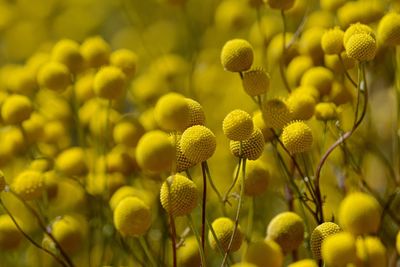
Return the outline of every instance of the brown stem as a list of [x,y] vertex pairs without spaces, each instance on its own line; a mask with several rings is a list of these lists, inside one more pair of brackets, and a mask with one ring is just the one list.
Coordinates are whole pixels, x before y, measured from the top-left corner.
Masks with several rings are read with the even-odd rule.
[[202,219],[201,228],[201,236],[202,248],[204,252],[205,250],[205,227],[206,221],[206,205],[207,187],[206,166],[205,161],[201,163],[203,180],[203,190],[202,209],[202,216],[201,221]]

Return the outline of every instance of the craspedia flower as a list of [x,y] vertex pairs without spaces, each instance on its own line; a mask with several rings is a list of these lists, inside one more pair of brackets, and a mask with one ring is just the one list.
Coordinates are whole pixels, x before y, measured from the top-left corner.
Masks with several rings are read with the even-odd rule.
[[254,127],[260,129],[264,137],[264,141],[267,142],[271,141],[273,139],[274,135],[272,130],[265,122],[261,111],[259,110],[257,110],[253,115],[253,121]]
[[80,52],[79,44],[71,39],[62,39],[56,43],[52,50],[51,56],[53,61],[59,62],[67,66],[71,73],[76,73],[82,70],[84,61],[82,56]]
[[253,62],[253,48],[249,42],[243,39],[234,39],[225,43],[222,49],[221,54],[221,62],[224,69],[233,72],[242,72],[250,69]]
[[123,236],[136,237],[145,234],[151,225],[151,212],[149,207],[140,199],[136,197],[127,197],[120,201],[116,208],[115,207],[113,218],[115,227]]
[[268,266],[269,267],[280,267],[283,265],[283,261],[284,257],[281,249],[279,245],[275,241],[267,239],[268,240],[262,240],[254,242],[255,243],[250,243],[245,254],[244,259],[245,261],[253,264],[260,267],[262,266],[264,267]]
[[312,232],[310,242],[311,248],[314,258],[318,260],[322,258],[321,253],[321,246],[324,240],[330,235],[338,233],[342,231],[340,227],[336,224],[332,222],[326,222],[317,226]]
[[121,144],[128,147],[135,147],[137,144],[139,140],[143,135],[145,132],[145,130],[142,124],[136,119],[127,119],[129,120],[124,120],[116,124],[113,129],[113,139],[116,144]]
[[320,67],[315,67],[311,68],[305,72],[301,80],[301,85],[304,86],[312,86],[316,88],[317,88],[321,95],[324,95],[329,94],[334,78],[334,76],[332,72],[328,69],[324,67],[318,66]]
[[[17,249],[23,240],[24,237],[22,235],[9,215],[5,214],[1,214],[3,215],[0,215],[0,248],[5,251]],[[18,220],[17,221],[19,224]]]
[[359,61],[368,61],[372,60],[375,56],[376,55],[377,47],[376,42],[370,35],[361,33],[362,34],[356,34],[350,37],[346,44],[345,48],[347,53],[349,57],[353,58]]
[[344,4],[346,3],[346,0],[320,0],[320,5],[322,9],[330,11],[335,11]]
[[244,183],[244,191],[245,195],[250,196],[256,196],[260,195],[264,193],[268,187],[270,178],[270,174],[264,162],[259,160],[251,161],[247,161],[246,168],[246,173]]
[[284,254],[288,253],[298,248],[304,239],[304,224],[303,220],[300,216],[293,212],[282,212],[274,217],[270,222],[267,229],[267,239],[270,239],[278,243],[282,250]]
[[86,157],[85,152],[81,147],[72,147],[65,150],[58,155],[55,163],[57,170],[58,170],[68,176],[77,176],[87,174],[88,168],[86,161]]
[[304,95],[293,95],[291,94],[286,101],[287,106],[288,106],[292,113],[292,120],[307,120],[311,118],[314,114],[315,106],[316,104],[314,98],[311,96],[306,94]]
[[110,58],[110,64],[116,67],[117,67],[123,71],[127,78],[132,78],[134,75],[136,71],[137,59],[137,55],[133,52],[131,50],[125,49],[120,49],[111,53]]
[[40,197],[45,189],[43,174],[37,171],[31,170],[27,170],[20,173],[13,181],[11,187],[22,199],[27,200],[32,200]]
[[318,267],[318,265],[314,260],[310,259],[303,259],[305,260],[301,260],[288,265],[288,267]]
[[55,221],[52,226],[52,234],[57,241],[66,253],[71,253],[71,254],[79,251],[82,247],[85,237],[86,220],[84,218],[77,215],[73,216],[74,215],[65,215],[60,219]]
[[178,174],[170,176],[164,182],[161,187],[160,194],[160,200],[163,207],[169,214],[175,217],[178,216],[182,216],[190,214],[192,210],[196,207],[198,199],[198,191],[195,183],[186,177]]
[[[376,233],[378,230],[380,225],[381,213],[382,212],[379,204],[376,199],[372,196],[368,194],[360,192],[351,193],[344,198],[340,204],[339,209],[339,215],[338,213],[339,222],[343,229],[350,232],[355,235],[370,234]],[[353,207],[357,207],[356,209]]]
[[196,165],[196,164],[190,161],[183,153],[181,149],[180,144],[181,135],[172,135],[171,134],[170,139],[174,146],[176,150],[175,171],[178,173],[187,170],[192,167]]
[[3,103],[1,109],[1,115],[4,123],[9,124],[19,124],[26,120],[30,118],[31,114],[33,111],[33,105],[28,97],[22,95],[18,95],[14,94],[7,97]]
[[372,28],[365,24],[359,23],[357,23],[350,25],[346,30],[343,37],[343,44],[345,48],[348,41],[353,35],[360,34],[367,34],[371,36],[375,41],[376,38],[374,32],[372,29]]
[[0,193],[4,190],[6,186],[6,182],[4,174],[1,170],[0,173]]
[[294,6],[295,0],[264,0],[271,8],[276,9],[286,10],[289,9]]
[[336,54],[340,54],[344,49],[343,42],[344,32],[338,27],[336,27],[327,31],[326,31],[322,37],[321,42],[321,46],[325,54],[331,55]]
[[329,236],[322,242],[321,253],[323,261],[329,266],[336,267],[346,266],[351,263],[355,263],[357,259],[356,252],[356,243],[355,239],[351,233],[345,232],[340,232],[342,233],[337,233]]
[[185,98],[185,100],[189,108],[189,123],[188,127],[196,125],[204,125],[205,123],[205,114],[202,105],[198,102],[190,98]]
[[296,88],[291,92],[291,96],[295,97],[296,96],[308,95],[314,98],[315,102],[318,103],[320,99],[320,93],[318,89],[313,86],[309,85],[303,85]]
[[264,142],[264,137],[260,129],[256,128],[255,127],[251,135],[248,139],[241,141],[230,141],[230,149],[232,154],[236,157],[240,157],[245,158],[251,160],[255,160],[259,158],[262,154],[264,149],[265,141]]
[[189,107],[185,98],[185,97],[177,93],[167,93],[158,100],[154,109],[154,116],[156,121],[161,128],[165,130],[172,131],[184,131],[188,127],[190,118],[189,111]]
[[389,46],[395,46],[400,45],[400,14],[392,12],[387,14],[383,17],[379,23],[377,31],[378,39],[382,44]]
[[201,258],[200,256],[198,244],[195,236],[192,236],[185,238],[184,244],[178,248],[177,252],[178,258],[178,266],[187,267],[197,266],[201,266]]
[[284,127],[282,134],[282,141],[284,145],[288,150],[292,154],[306,152],[310,150],[313,142],[313,137],[311,129],[307,124],[301,121],[294,121]]
[[71,74],[68,68],[64,64],[57,62],[49,62],[40,68],[37,78],[39,86],[47,89],[59,92],[64,91],[71,83]]
[[367,236],[365,237],[358,237],[356,241],[357,255],[360,260],[364,265],[362,266],[387,266],[388,260],[386,254],[387,254],[385,246],[381,242],[378,237]]
[[334,103],[322,102],[320,103],[318,103],[315,108],[315,118],[318,120],[325,121],[334,120],[338,118],[337,109],[335,104]]
[[142,136],[137,145],[136,152],[136,157],[138,165],[143,169],[147,171],[156,172],[161,172],[170,170],[175,159],[175,149],[167,134],[158,130],[148,132]]
[[313,60],[310,56],[306,56],[302,55],[304,56],[298,56],[292,59],[288,65],[286,71],[287,79],[290,85],[293,86],[298,86],[300,82],[301,78],[306,71],[314,66]]
[[223,123],[223,131],[229,140],[240,141],[250,138],[254,128],[251,116],[247,112],[237,109],[232,111],[224,118]]
[[282,129],[286,124],[290,122],[292,114],[289,108],[285,102],[279,99],[272,99],[263,103],[262,112],[264,120],[266,124],[271,126],[271,128]]
[[248,95],[253,96],[257,96],[261,95],[265,93],[269,90],[270,81],[270,77],[266,71],[261,68],[257,68],[250,70],[243,73],[243,77],[242,84],[245,91]]
[[146,205],[151,206],[153,200],[148,191],[141,189],[136,188],[132,186],[122,186],[115,191],[109,201],[110,208],[114,211],[120,201],[127,197],[136,197],[142,200]]
[[323,57],[324,53],[321,46],[321,39],[325,31],[325,29],[319,26],[312,26],[303,32],[299,41],[299,50],[301,54],[305,54],[310,56],[313,60],[316,63],[320,62]]
[[214,154],[216,147],[216,138],[214,134],[211,130],[204,126],[200,125],[196,125],[188,128],[184,131],[181,137],[180,144],[181,149],[183,154],[187,157],[187,159],[196,164],[200,163],[207,160],[209,158]]
[[352,91],[351,91],[349,87],[344,84],[340,82],[334,82],[332,86],[332,89],[329,96],[330,101],[337,105],[341,105],[349,102],[352,101],[353,97]]
[[[223,251],[227,252],[229,247],[230,240],[234,230],[235,223],[230,218],[224,217],[220,217],[213,221],[212,226],[215,232],[216,237]],[[241,230],[239,225],[233,237],[233,240],[229,252],[234,252],[238,250],[241,246],[244,237]],[[210,246],[214,250],[218,250],[218,245],[211,231],[209,231],[208,236]]]
[[96,37],[92,37],[85,39],[80,48],[81,53],[86,63],[89,67],[97,68],[108,63],[111,51],[111,49],[108,43],[103,39],[99,36],[94,36]]
[[354,68],[356,64],[356,60],[352,58],[351,58],[347,55],[346,51],[344,51],[340,53],[342,61],[338,56],[339,55],[325,55],[324,58],[325,67],[329,68],[331,70],[335,73],[343,73],[347,70]]
[[126,77],[122,70],[116,67],[112,66],[107,66],[100,69],[96,74],[94,78],[93,84],[93,88],[96,95],[102,98],[108,99],[112,100],[117,98],[123,94],[125,87],[126,81]]

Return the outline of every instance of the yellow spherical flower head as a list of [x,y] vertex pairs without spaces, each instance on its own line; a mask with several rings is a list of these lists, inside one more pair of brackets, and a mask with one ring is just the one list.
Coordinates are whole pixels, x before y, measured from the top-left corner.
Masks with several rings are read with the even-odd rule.
[[244,187],[244,191],[245,195],[250,196],[258,196],[264,193],[268,187],[270,178],[270,174],[265,163],[259,160],[251,160],[247,161],[246,168],[246,173]]
[[311,128],[305,123],[301,121],[293,121],[284,127],[282,134],[282,141],[284,145],[291,154],[294,154],[306,152],[310,150],[313,142],[313,137]]
[[162,129],[170,131],[177,131],[182,132],[188,127],[190,118],[189,111],[189,107],[186,100],[184,96],[177,93],[167,93],[158,100],[154,109],[154,116],[157,123]]
[[273,240],[279,244],[284,254],[288,253],[296,249],[300,246],[304,239],[304,224],[303,220],[300,216],[293,212],[282,212],[274,217],[270,222],[267,229],[267,238]]
[[320,103],[318,103],[315,108],[315,119],[323,121],[336,120],[338,117],[336,105],[334,103],[322,102]]
[[5,124],[19,124],[26,120],[30,118],[31,114],[33,111],[33,107],[32,103],[28,97],[22,95],[18,95],[14,94],[7,97],[3,103],[1,109],[1,115],[3,120]]
[[350,232],[355,235],[370,234],[376,233],[379,229],[381,217],[381,208],[377,200],[372,196],[368,194],[360,192],[351,193],[344,198],[340,204],[338,218],[339,218],[339,222],[343,229]]
[[171,134],[170,139],[174,146],[176,150],[175,171],[179,173],[180,172],[184,171],[196,165],[196,164],[190,161],[182,152],[180,143],[181,135],[172,135]]
[[346,30],[343,37],[343,44],[345,48],[346,46],[346,45],[349,40],[353,35],[360,34],[365,34],[369,35],[375,40],[376,38],[373,30],[372,29],[372,28],[365,24],[360,23],[357,23],[350,25]]
[[18,67],[16,68],[12,71],[12,75],[8,76],[6,81],[4,81],[5,85],[9,90],[13,92],[28,95],[32,95],[30,94],[34,93],[37,88],[37,86],[36,73],[32,70],[25,66],[23,67]]
[[6,182],[4,174],[1,170],[0,173],[0,193],[4,190],[6,186]]
[[326,265],[329,266],[336,267],[347,266],[347,264],[355,263],[357,259],[356,252],[356,243],[355,239],[352,234],[346,232],[337,233],[326,237],[322,243],[321,252],[322,258]]
[[122,70],[116,67],[112,66],[107,66],[101,68],[96,74],[94,78],[94,82],[93,86],[95,94],[99,97],[112,100],[117,98],[121,96],[124,92],[125,87],[126,83],[126,77]]
[[301,78],[306,71],[314,66],[313,60],[310,56],[306,56],[302,55],[304,56],[298,56],[292,59],[288,65],[286,71],[287,78],[290,85],[293,86],[298,86],[300,82]]
[[264,69],[260,68],[256,68],[251,70],[250,70],[243,73],[243,77],[242,84],[245,91],[248,95],[253,96],[257,96],[261,95],[265,93],[269,90],[270,81],[270,77],[269,75]]
[[67,66],[71,73],[75,73],[75,74],[83,69],[84,60],[82,55],[80,52],[80,48],[77,42],[70,39],[62,39],[56,43],[52,50],[51,55],[52,60],[59,62]]
[[267,125],[270,125],[271,128],[281,129],[288,123],[289,123],[292,117],[292,114],[289,108],[285,102],[279,99],[272,99],[265,102],[264,103],[262,109],[262,113],[264,120]]
[[320,93],[318,89],[313,86],[308,85],[304,85],[302,86],[297,87],[291,92],[291,96],[295,97],[295,96],[299,97],[305,95],[307,95],[313,97],[316,103],[318,103],[320,99]]
[[330,11],[335,11],[339,8],[344,4],[346,3],[346,0],[320,0],[320,5],[322,9]]
[[[228,251],[229,245],[234,229],[235,223],[230,218],[224,217],[220,217],[213,221],[212,226],[215,232],[216,237],[218,241],[215,240],[214,236],[210,230],[208,234],[209,243],[212,249],[218,251],[218,243],[220,244],[223,251],[226,252]],[[233,237],[232,243],[229,252],[234,252],[238,250],[241,246],[244,237],[241,230],[239,225]]]
[[301,54],[305,54],[310,56],[313,60],[316,63],[320,62],[322,58],[324,53],[321,46],[321,40],[323,35],[325,31],[325,29],[318,25],[319,26],[313,26],[307,29],[303,32],[299,41],[299,49]]
[[367,34],[362,33],[360,34],[356,34],[350,37],[346,44],[345,48],[347,53],[349,57],[359,61],[369,61],[373,59],[375,57],[377,49],[377,45],[375,40],[369,35]]
[[253,243],[250,243],[248,247],[245,255],[244,260],[257,266],[280,267],[283,265],[284,255],[283,257],[282,251],[279,245],[275,241],[267,239],[268,240],[263,240],[257,241]]
[[83,247],[83,243],[86,237],[85,238],[87,224],[86,220],[82,217],[78,215],[64,215],[61,219],[57,220],[53,223],[51,232],[54,237],[63,249],[66,252],[70,254],[76,253]]
[[378,237],[367,236],[365,237],[358,237],[356,241],[357,254],[358,258],[362,263],[359,265],[364,266],[388,266],[387,263],[388,262],[386,249]]
[[241,141],[249,138],[252,133],[254,128],[251,116],[247,112],[237,109],[232,111],[224,118],[222,127],[224,133],[228,139],[235,141]]
[[137,145],[136,152],[136,157],[138,165],[144,170],[152,172],[162,172],[170,170],[175,159],[175,149],[167,134],[158,130],[148,132],[142,136]]
[[137,56],[135,53],[128,49],[121,49],[114,51],[110,56],[110,64],[121,69],[123,71],[127,78],[132,78],[134,75],[136,71],[137,65]]
[[201,266],[201,259],[200,255],[197,241],[195,236],[192,236],[185,238],[184,244],[178,248],[177,252],[178,260],[177,258],[178,264],[178,266],[187,267],[197,266]]
[[233,72],[242,72],[250,69],[253,62],[253,48],[249,42],[243,39],[234,39],[225,43],[222,49],[221,54],[221,63],[225,70]]
[[50,62],[42,66],[39,71],[37,77],[38,83],[40,87],[55,91],[60,92],[64,91],[71,83],[71,74],[67,66],[59,62]]
[[271,141],[273,139],[274,135],[271,128],[265,122],[261,111],[259,110],[257,110],[253,115],[253,121],[254,127],[260,129],[264,137],[264,141],[267,142]]
[[303,259],[305,260],[301,260],[288,265],[288,267],[318,267],[318,265],[314,260],[310,259]]
[[396,242],[396,246],[397,252],[400,256],[400,230],[397,235]]
[[39,198],[42,194],[45,188],[43,174],[37,171],[31,170],[27,170],[20,173],[13,181],[11,187],[19,196],[25,200],[31,200]]
[[142,200],[146,205],[151,206],[153,200],[150,193],[148,191],[141,189],[136,188],[132,186],[123,186],[119,188],[112,194],[112,195],[109,202],[110,207],[113,212],[119,203],[121,201],[127,197],[136,197]]
[[119,122],[114,126],[113,131],[113,139],[116,144],[120,144],[125,146],[128,147],[136,147],[137,144],[139,140],[143,135],[145,132],[145,130],[142,124],[136,119],[126,119],[128,120],[123,120]]
[[251,160],[255,160],[261,157],[262,154],[264,149],[265,144],[264,137],[260,129],[254,128],[254,129],[251,135],[248,139],[241,141],[230,141],[230,149],[232,154],[236,157],[240,157],[245,158]]
[[285,10],[289,9],[294,6],[295,0],[264,0],[264,2],[267,2],[269,6],[273,9],[278,9]]
[[321,246],[324,240],[329,236],[338,233],[342,231],[340,227],[336,224],[332,222],[326,222],[317,226],[313,231],[311,235],[310,243],[312,252],[314,257],[316,260],[320,260],[322,258],[321,253]]
[[198,102],[190,98],[185,98],[185,100],[189,108],[189,123],[188,127],[196,125],[204,125],[205,123],[205,114],[202,105]]
[[86,174],[88,170],[88,165],[87,167],[86,159],[87,155],[85,155],[85,151],[80,147],[72,147],[65,150],[58,155],[55,162],[56,169],[68,176],[78,176]]
[[320,95],[325,95],[329,94],[334,78],[334,76],[332,72],[328,69],[324,67],[318,66],[320,67],[315,67],[311,68],[305,72],[301,79],[301,85],[304,86],[312,86],[318,89]]
[[214,154],[216,147],[216,138],[214,134],[211,130],[204,126],[200,125],[196,125],[188,128],[184,131],[181,137],[180,143],[180,147],[183,153],[187,159],[196,164],[200,163],[207,160],[209,158]]
[[245,26],[249,24],[250,20],[251,9],[246,5],[245,1],[226,0],[220,2],[220,4],[216,7],[214,16],[214,20],[216,28],[221,31],[227,32],[232,31],[236,31],[245,28]]
[[383,44],[389,46],[395,46],[400,45],[400,14],[392,12],[387,14],[380,20],[379,25],[377,30],[378,40]]
[[351,69],[355,67],[356,63],[356,59],[351,58],[347,55],[346,51],[344,51],[340,54],[342,60],[337,56],[339,55],[325,55],[324,57],[324,61],[325,67],[329,68],[330,69],[335,73],[339,74]]
[[302,95],[296,94],[293,95],[291,94],[286,101],[286,103],[291,111],[292,111],[292,120],[307,120],[311,118],[314,114],[315,107],[316,103],[315,99],[311,96],[306,94]]
[[330,101],[337,105],[341,105],[347,103],[348,103],[353,100],[353,96],[352,92],[348,86],[340,82],[334,82],[332,86],[332,89],[329,96]]
[[95,36],[97,37],[92,37],[85,39],[80,48],[81,53],[86,63],[89,67],[97,68],[108,63],[111,51],[111,49],[108,43],[103,39],[99,36]]
[[[1,214],[3,215],[0,215],[0,249],[4,250],[5,251],[17,249],[21,243],[24,237],[22,235],[9,215],[5,214]],[[17,221],[19,224],[18,220]]]
[[198,191],[195,183],[186,177],[178,174],[174,174],[176,175],[169,176],[163,184],[162,184],[160,192],[160,200],[163,207],[169,214],[175,217],[178,216],[182,216],[190,214],[197,204],[198,198]]
[[322,35],[321,44],[322,48],[325,54],[331,55],[335,54],[339,54],[344,50],[343,41],[344,33],[339,27],[335,27],[335,28],[329,30],[325,32],[323,36]]
[[147,232],[151,225],[151,211],[149,207],[140,199],[136,197],[127,197],[120,201],[116,208],[115,207],[113,218],[116,229],[124,236],[135,237],[143,235]]

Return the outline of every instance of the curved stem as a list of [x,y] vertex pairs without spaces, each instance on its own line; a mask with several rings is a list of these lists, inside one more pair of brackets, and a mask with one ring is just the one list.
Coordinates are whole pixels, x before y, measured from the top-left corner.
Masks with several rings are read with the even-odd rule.
[[239,159],[238,166],[236,172],[235,177],[230,186],[225,194],[223,199],[224,203],[229,203],[229,195],[232,190],[234,187],[239,177],[240,170],[242,162],[242,158],[240,156]]
[[211,176],[210,170],[209,169],[208,164],[209,163],[205,162],[205,166],[207,177],[208,175],[209,182],[211,186],[211,187],[217,195],[220,201],[223,202],[223,199],[220,193],[215,185]]
[[358,87],[357,83],[353,80],[346,68],[344,63],[343,58],[340,53],[338,55],[337,53],[340,62],[343,68],[344,72],[344,73],[346,77],[356,89]]

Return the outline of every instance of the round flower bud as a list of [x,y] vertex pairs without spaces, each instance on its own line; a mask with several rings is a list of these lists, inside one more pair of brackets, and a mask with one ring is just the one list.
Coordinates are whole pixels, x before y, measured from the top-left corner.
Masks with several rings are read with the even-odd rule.
[[154,109],[154,116],[156,121],[161,128],[165,130],[172,131],[184,131],[188,127],[190,118],[189,111],[189,107],[186,100],[184,96],[176,93],[169,93],[164,95],[158,100]]
[[323,10],[334,11],[335,11],[339,8],[346,3],[346,0],[320,0],[320,5]]
[[244,191],[245,195],[250,196],[258,196],[264,193],[269,185],[270,175],[265,163],[259,160],[251,161],[247,161],[246,168],[246,172],[244,186]]
[[241,141],[230,141],[230,149],[232,154],[236,157],[240,157],[245,158],[250,160],[254,160],[258,159],[262,155],[264,148],[265,143],[263,134],[262,133],[260,129],[254,128],[254,129],[251,135],[248,139]]
[[289,9],[294,6],[295,0],[266,0],[266,1],[271,8],[274,9],[278,9],[285,10]]
[[325,32],[323,36],[322,35],[321,44],[322,48],[325,54],[331,55],[335,54],[339,54],[344,50],[343,41],[344,33],[339,27],[335,27],[335,28],[329,30]]
[[317,63],[320,62],[323,57],[324,53],[321,46],[321,40],[323,35],[325,31],[325,29],[319,26],[313,26],[308,29],[305,29],[301,36],[301,37],[299,41],[299,49],[301,54],[305,54],[310,56],[313,60],[313,61]]
[[66,252],[71,254],[77,252],[82,248],[82,244],[85,239],[85,227],[82,227],[87,223],[83,218],[67,215],[61,218],[53,223],[52,228],[52,234],[57,241],[63,249]]
[[73,147],[65,150],[58,155],[55,163],[57,170],[58,170],[68,176],[78,176],[86,174],[88,170],[88,167],[86,161],[87,155],[85,155],[85,151],[80,147]]
[[267,142],[271,141],[273,139],[274,135],[272,130],[265,122],[261,111],[257,110],[254,114],[253,117],[253,121],[254,127],[260,129],[264,137],[264,141]]
[[7,251],[17,249],[23,240],[24,238],[9,215],[5,214],[1,214],[3,215],[0,215],[0,247],[3,251]]
[[212,131],[206,127],[201,125],[196,125],[188,128],[184,131],[181,137],[180,144],[181,149],[183,154],[187,157],[187,159],[196,164],[200,163],[207,160],[209,158],[214,154],[216,147],[216,138]]
[[282,134],[282,141],[284,145],[291,154],[306,152],[310,150],[313,142],[313,137],[311,129],[308,125],[301,121],[294,121],[284,127]]
[[108,63],[111,51],[111,49],[109,45],[99,36],[95,36],[97,37],[91,37],[86,39],[82,44],[80,48],[81,53],[86,63],[89,67],[97,68]]
[[121,49],[114,51],[110,56],[110,61],[111,65],[117,67],[123,71],[127,78],[132,78],[134,75],[136,71],[137,59],[137,55],[133,52],[131,50],[125,49]]
[[353,95],[349,87],[340,82],[334,82],[332,86],[332,90],[331,90],[329,98],[333,103],[337,105],[341,105],[349,102],[352,101],[353,97]]
[[143,201],[136,197],[127,197],[122,200],[118,204],[114,211],[113,220],[114,218],[114,224],[116,228],[122,235],[127,236],[134,237],[144,235],[151,226],[151,213],[150,209]]
[[262,240],[254,242],[255,243],[250,243],[245,254],[244,259],[247,262],[252,263],[257,266],[279,267],[283,266],[283,262],[284,258],[282,251],[280,247],[276,242],[272,240],[266,239],[267,240]]
[[324,240],[329,236],[338,233],[342,231],[340,227],[336,224],[332,222],[326,222],[317,226],[313,231],[311,235],[310,243],[311,247],[311,250],[315,259],[318,260],[322,259],[321,252],[321,247]]
[[342,63],[338,55],[325,55],[324,58],[325,67],[326,67],[333,71],[333,73],[340,74],[338,73],[343,73],[347,70],[354,68],[356,64],[356,60],[352,58],[351,58],[347,55],[346,51],[341,52]]
[[110,99],[115,99],[123,94],[126,82],[126,77],[124,73],[118,68],[113,66],[107,66],[100,69],[96,74],[94,78],[93,86],[95,94],[102,98]]
[[45,187],[44,183],[44,179],[42,173],[32,170],[27,170],[22,172],[13,180],[11,188],[23,199],[26,200],[31,200],[39,198],[42,194]]
[[222,49],[221,54],[221,62],[224,69],[233,72],[242,72],[250,69],[253,62],[253,48],[249,42],[245,40],[241,39],[234,39],[225,43]]
[[356,34],[350,37],[346,44],[345,48],[347,53],[350,58],[353,58],[359,61],[368,61],[372,60],[375,56],[376,55],[377,47],[376,42],[370,35],[361,33],[362,34]]
[[162,184],[160,192],[160,200],[163,207],[169,214],[175,217],[178,216],[182,216],[190,214],[197,204],[198,198],[198,191],[195,183],[186,177],[178,174],[174,174],[176,175],[169,176],[163,184]]
[[179,135],[175,135],[177,136],[170,136],[171,141],[173,144],[176,150],[176,163],[175,165],[176,169],[175,171],[179,173],[180,172],[184,171],[196,165],[196,164],[190,161],[183,153],[180,146],[180,142],[181,136]]
[[267,238],[273,240],[279,244],[284,254],[288,253],[298,248],[304,239],[304,224],[303,220],[300,216],[293,212],[282,212],[274,217],[270,222],[267,229]]
[[33,111],[33,107],[31,102],[29,98],[22,95],[18,95],[14,94],[16,95],[11,95],[6,98],[2,105],[1,110],[1,115],[3,120],[5,124],[19,124],[26,120],[30,118],[31,114]]
[[[230,218],[224,217],[220,217],[213,221],[212,226],[214,230],[216,237],[224,252],[228,252],[229,245],[234,229],[235,223]],[[234,235],[232,243],[229,252],[234,252],[238,250],[241,246],[244,237],[241,230],[239,225]],[[218,250],[218,245],[211,231],[209,231],[208,236],[210,246],[214,250]]]
[[317,88],[321,95],[324,95],[329,94],[334,78],[334,76],[332,72],[328,69],[324,67],[315,67],[311,68],[305,72],[301,80],[301,85],[304,86],[312,86],[316,88]]
[[64,91],[71,83],[71,75],[69,69],[64,64],[57,62],[49,62],[41,67],[37,77],[38,83],[40,87],[59,92]]
[[303,95],[308,95],[314,98],[314,99],[316,103],[319,102],[320,96],[319,90],[313,86],[305,85],[295,88],[291,93],[291,96],[297,96],[299,97]]
[[380,225],[381,215],[381,209],[379,204],[375,198],[368,194],[360,192],[356,192],[348,195],[344,198],[340,204],[338,218],[339,218],[339,222],[343,229],[350,232],[355,235],[372,234],[377,233]]
[[82,70],[84,61],[82,56],[80,52],[79,44],[73,40],[67,39],[62,39],[56,43],[52,50],[52,60],[59,62],[65,65],[69,69],[71,73],[76,73]]
[[315,108],[315,116],[317,120],[325,121],[334,120],[338,118],[338,116],[336,106],[334,103],[320,102],[322,103],[318,103]]
[[388,46],[395,46],[400,45],[400,14],[392,12],[387,14],[380,20],[378,28],[377,31],[378,38],[380,42],[381,43]]
[[366,238],[361,237],[357,238],[356,242],[357,254],[358,257],[364,265],[362,266],[387,266],[388,260],[386,254],[387,254],[385,246],[381,242],[378,237],[367,236]]
[[175,149],[167,134],[159,130],[155,130],[147,133],[142,136],[137,145],[136,152],[136,159],[138,164],[142,169],[153,172],[161,172],[170,170],[174,161],[175,157]]
[[133,119],[129,119],[131,120],[124,120],[116,124],[113,129],[113,139],[116,144],[121,144],[128,147],[136,147],[137,144],[139,140],[143,135],[145,132],[143,125],[137,120]]
[[1,170],[0,173],[0,193],[4,190],[6,186],[6,182],[4,174]]
[[292,112],[292,120],[307,120],[311,118],[314,114],[314,113],[316,102],[312,96],[308,95],[293,95],[291,94],[286,101],[286,103],[289,108]]
[[345,48],[346,46],[346,45],[350,38],[351,37],[354,35],[364,33],[362,34],[367,34],[371,36],[374,40],[376,39],[375,35],[372,29],[367,25],[359,23],[355,23],[348,27],[345,32],[343,38],[343,44]]
[[290,122],[292,114],[289,108],[286,103],[279,99],[272,99],[263,103],[262,112],[264,120],[267,125],[270,125],[271,128],[282,129],[286,124]]
[[351,263],[355,263],[357,259],[356,252],[356,243],[355,239],[352,234],[346,232],[337,233],[329,236],[322,242],[321,252],[322,258],[326,265],[334,267],[345,266]]
[[132,186],[123,186],[119,188],[112,194],[112,196],[109,202],[110,207],[113,212],[119,203],[121,201],[127,197],[136,197],[142,200],[146,205],[151,206],[152,202],[152,197],[151,199],[150,193],[142,189],[139,189]]
[[264,70],[261,68],[257,68],[245,72],[243,73],[243,77],[242,84],[245,91],[248,95],[253,96],[257,96],[261,95],[265,93],[269,90],[270,81],[270,77],[268,73]]
[[288,267],[318,267],[318,265],[314,260],[310,259],[303,259],[305,260],[301,260],[288,265]]
[[286,70],[287,79],[290,85],[293,86],[298,86],[300,82],[301,78],[306,71],[314,66],[313,59],[309,56],[297,56],[291,60]]
[[201,105],[201,104],[194,100],[189,98],[185,98],[185,100],[189,108],[189,123],[188,127],[196,125],[204,125],[205,123],[205,114],[202,106]]
[[223,131],[229,140],[240,141],[250,138],[254,128],[251,116],[247,112],[237,109],[232,111],[224,118],[223,123]]

